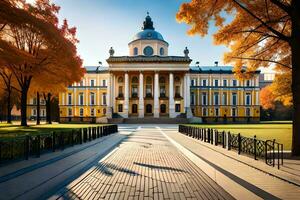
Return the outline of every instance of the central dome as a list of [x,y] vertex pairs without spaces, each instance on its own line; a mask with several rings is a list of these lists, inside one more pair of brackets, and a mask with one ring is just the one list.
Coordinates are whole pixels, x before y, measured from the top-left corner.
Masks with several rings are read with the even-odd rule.
[[151,18],[148,12],[144,22],[143,23],[142,31],[141,31],[134,35],[132,41],[128,44],[129,48],[129,55],[132,56],[167,56],[168,54],[168,48],[169,44],[165,41],[163,37],[159,32],[155,31],[155,29],[153,26],[153,22]]
[[142,39],[143,40],[147,40],[145,39],[152,40],[160,40],[164,41],[164,39],[162,35],[158,32],[154,30],[150,29],[146,29],[138,33],[133,37],[133,41]]

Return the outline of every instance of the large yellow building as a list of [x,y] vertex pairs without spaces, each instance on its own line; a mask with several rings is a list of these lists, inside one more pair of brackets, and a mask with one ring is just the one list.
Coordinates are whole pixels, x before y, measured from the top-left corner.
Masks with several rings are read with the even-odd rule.
[[259,93],[259,71],[249,80],[239,81],[235,78],[231,67],[219,66],[196,67],[190,66],[191,60],[189,57],[189,50],[185,48],[183,56],[169,56],[168,53],[169,44],[165,41],[162,35],[154,29],[150,16],[147,16],[143,25],[143,30],[135,35],[133,39],[129,44],[129,56],[114,56],[114,48],[109,49],[110,57],[107,59],[108,67],[85,67],[87,72],[80,83],[76,83],[69,87],[67,92],[59,94],[60,119],[62,122],[67,121],[85,121],[104,122],[108,119],[115,118],[124,119],[131,118],[135,119],[140,118],[195,118],[199,120],[212,122],[247,121],[258,121],[260,116]]

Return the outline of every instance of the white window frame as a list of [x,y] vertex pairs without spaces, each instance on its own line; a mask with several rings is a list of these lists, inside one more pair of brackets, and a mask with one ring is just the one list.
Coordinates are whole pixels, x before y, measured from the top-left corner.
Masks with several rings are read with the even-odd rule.
[[[83,105],[84,105],[84,94],[82,91],[80,94],[79,92],[78,99],[78,105]],[[82,104],[81,103],[81,96],[82,98]]]
[[107,86],[107,82],[106,79],[103,79],[102,82],[102,86]]
[[[223,87],[227,87],[228,85],[228,80],[227,79],[223,79],[222,85]],[[224,82],[225,80],[226,84],[225,86]]]
[[[95,105],[96,95],[94,92],[91,92],[90,95],[90,105]],[[92,101],[92,96],[93,98],[93,104]]]
[[79,110],[79,116],[82,117],[84,116],[84,110],[85,109],[81,108]]
[[[203,86],[205,87],[208,86],[208,79],[202,79],[201,82],[201,86]],[[205,85],[204,85],[204,81],[205,81]]]
[[102,95],[102,105],[107,105],[107,95],[108,94],[104,93]]
[[[219,92],[214,92],[213,95],[213,101],[214,105],[220,105],[219,98]],[[216,100],[216,95],[218,97]],[[217,99],[217,103],[216,101]]]
[[[236,79],[232,79],[231,83],[232,81],[232,84],[233,87],[237,87],[238,85],[238,81]],[[236,83],[236,85],[234,86],[234,80]]]
[[[232,117],[236,117],[237,115],[237,107],[236,109],[235,107],[231,109],[231,115]],[[235,115],[233,115],[233,110],[235,110]]]
[[[231,96],[231,105],[235,105],[234,106],[237,105],[238,105],[238,97],[237,93],[232,93]],[[236,102],[235,104],[233,103],[234,101],[233,102],[234,97],[235,96]],[[235,94],[235,95],[234,95],[234,94]]]
[[[245,105],[247,105],[247,106],[251,105],[251,99],[252,101],[251,94],[252,93],[246,93],[245,96]],[[249,96],[249,103],[247,103],[247,102]]]
[[[223,92],[222,95],[222,105],[227,105],[228,103],[228,94],[225,92]],[[225,97],[224,93],[225,95],[226,93],[226,99]]]
[[[245,110],[245,116],[247,117],[251,117],[251,108],[250,107],[246,107]],[[248,114],[247,111],[248,109],[249,111],[249,115],[246,114]]]
[[[93,87],[96,85],[95,81],[96,83],[95,79],[91,79],[90,82],[90,86]],[[93,83],[93,84],[92,85],[92,83]]]
[[[202,105],[204,105],[208,105],[208,103],[207,92],[203,92],[201,93],[202,101]],[[204,103],[204,98],[205,100],[205,104]],[[206,95],[203,95],[204,94]]]
[[72,105],[72,99],[73,101],[72,94],[72,93],[68,93],[68,105]]
[[[213,82],[213,86],[218,87],[220,86],[219,79],[214,79]],[[217,81],[217,86],[216,84]]]

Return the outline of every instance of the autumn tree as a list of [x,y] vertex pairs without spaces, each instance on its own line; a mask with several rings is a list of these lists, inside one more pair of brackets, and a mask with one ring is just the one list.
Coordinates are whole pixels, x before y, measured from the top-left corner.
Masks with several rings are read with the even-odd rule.
[[[192,0],[191,2],[182,4],[176,17],[179,22],[184,22],[192,26],[188,33],[191,34],[199,34],[204,37],[207,34],[210,22],[214,21],[216,26],[220,29],[214,34],[214,43],[218,45],[222,44],[228,46],[230,51],[224,54],[224,59],[225,63],[233,63],[235,67],[235,73],[248,77],[258,68],[263,66],[265,67],[274,66],[284,68],[291,71],[292,79],[292,92],[294,112],[293,121],[293,132],[292,155],[300,155],[300,117],[296,117],[296,113],[300,113],[300,26],[300,0],[254,0],[250,1],[246,0]],[[225,17],[227,14],[233,18],[229,23],[225,23]],[[242,66],[247,66],[247,71],[242,74]]]
[[[5,56],[0,57],[1,62],[5,64],[13,73],[19,85],[21,92],[21,125],[27,126],[26,111],[27,97],[30,86],[34,79],[43,76],[61,76],[65,73],[70,73],[71,79],[68,80],[70,83],[74,81],[79,81],[84,71],[81,67],[82,62],[77,53],[75,44],[79,41],[75,38],[76,28],[69,28],[66,19],[61,27],[59,25],[57,15],[60,8],[54,4],[51,4],[49,0],[37,0],[34,6],[27,4],[21,0],[14,0],[15,4],[11,4],[10,6],[17,10],[24,10],[28,12],[33,19],[34,23],[30,22],[26,23],[16,23],[5,20],[0,20],[0,22],[4,21],[5,27],[1,32],[3,43],[8,46],[5,50],[9,51],[16,52],[16,61],[9,56],[3,57]],[[26,59],[18,59],[20,58],[19,54],[23,54]],[[6,15],[1,12],[0,16]],[[0,10],[5,13],[7,10]]]

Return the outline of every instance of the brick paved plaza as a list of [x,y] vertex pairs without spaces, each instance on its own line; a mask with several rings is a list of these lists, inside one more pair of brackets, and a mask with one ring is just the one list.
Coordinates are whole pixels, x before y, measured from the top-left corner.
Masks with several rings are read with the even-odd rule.
[[261,162],[225,149],[207,144],[179,133],[177,125],[150,125],[119,125],[119,132],[96,140],[52,153],[44,154],[39,158],[32,157],[28,161],[24,160],[0,167],[0,199],[115,199],[240,199],[298,199],[300,193],[299,162],[293,161],[295,165],[284,165],[280,171]]

